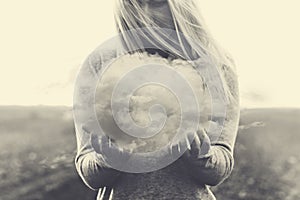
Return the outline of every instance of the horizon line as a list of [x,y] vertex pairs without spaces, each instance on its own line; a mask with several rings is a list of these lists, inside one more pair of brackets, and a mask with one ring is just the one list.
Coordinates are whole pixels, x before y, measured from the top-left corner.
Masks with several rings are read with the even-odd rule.
[[[30,104],[26,105],[20,104],[0,104],[0,107],[61,107],[72,108],[73,106],[74,105],[70,105],[58,104],[57,105],[51,104]],[[260,106],[240,106],[240,110],[253,109],[300,109],[300,107],[294,106]]]

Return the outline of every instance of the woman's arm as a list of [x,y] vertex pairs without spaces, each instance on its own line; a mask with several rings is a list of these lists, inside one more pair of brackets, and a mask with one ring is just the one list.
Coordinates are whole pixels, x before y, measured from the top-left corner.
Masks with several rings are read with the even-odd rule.
[[[238,82],[236,74],[232,69],[226,66],[223,66],[223,70],[224,76],[231,94],[230,103],[227,105],[225,122],[220,136],[217,141],[212,141],[212,143],[208,155],[204,157],[200,150],[200,144],[198,145],[199,151],[193,151],[193,149],[184,154],[185,161],[189,171],[191,175],[197,182],[213,186],[217,185],[225,180],[230,174],[233,168],[234,164],[233,151],[237,133],[240,113],[239,106],[239,99]],[[203,136],[200,136],[201,143],[203,143]]]
[[[75,119],[76,136],[77,142],[77,154],[75,160],[75,164],[79,175],[82,179],[86,185],[92,189],[98,189],[102,187],[111,186],[116,179],[120,174],[120,172],[111,168],[112,167],[108,166],[103,157],[99,152],[97,153],[92,145],[93,140],[95,140],[98,138],[92,137],[92,128],[88,124],[88,120],[82,124],[77,124]],[[79,78],[76,80],[77,82],[76,86],[79,87],[76,92],[74,97],[76,102],[80,102],[80,105],[74,105],[75,113],[80,113],[80,111],[86,109],[84,104],[81,102],[85,102],[86,96],[85,97],[86,92],[93,92],[90,87],[91,83],[90,80],[97,76],[97,72],[101,67],[101,62],[103,62],[103,55],[106,55],[106,51],[102,52],[104,50],[96,50],[86,59],[81,68],[81,74],[84,74],[81,79]],[[81,118],[81,115],[77,116]],[[96,143],[99,141],[93,141]]]
[[222,145],[216,145],[211,146],[209,153],[209,155],[205,157],[200,153],[197,155],[191,155],[185,156],[185,166],[188,170],[189,173],[194,180],[200,184],[205,184],[213,186],[217,185],[224,181],[230,174],[233,168],[234,162],[233,156],[231,152],[227,148]]
[[113,169],[107,165],[102,155],[98,153],[97,154],[91,144],[92,137],[90,133],[86,132],[85,130],[76,128],[76,130],[78,149],[77,154],[75,159],[75,163],[78,173],[86,185],[90,188],[95,190],[103,187],[107,187],[112,186],[114,182],[121,173],[118,171]]

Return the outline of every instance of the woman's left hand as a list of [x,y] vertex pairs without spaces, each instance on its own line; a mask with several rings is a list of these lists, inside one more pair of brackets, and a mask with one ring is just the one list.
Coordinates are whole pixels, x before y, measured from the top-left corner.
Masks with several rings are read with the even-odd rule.
[[201,158],[206,158],[210,156],[210,152],[211,146],[210,138],[208,137],[207,132],[205,129],[201,129],[192,135],[191,134],[191,139],[189,138],[188,138],[190,142],[192,139],[193,135],[194,136],[194,140],[192,142],[190,146],[190,149],[186,150],[183,156],[186,157],[191,157],[196,159]]
[[170,147],[170,152],[175,155],[177,155],[183,151],[185,151],[183,155],[183,157],[191,157],[197,159],[202,158],[206,158],[210,156],[211,143],[206,131],[207,130],[201,129],[193,133],[188,134],[186,139],[184,141],[180,141],[177,143],[172,144]]

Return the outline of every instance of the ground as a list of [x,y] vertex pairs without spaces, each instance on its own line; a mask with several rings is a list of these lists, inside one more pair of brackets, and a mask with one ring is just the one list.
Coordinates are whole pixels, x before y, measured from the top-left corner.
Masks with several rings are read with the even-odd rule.
[[[0,183],[0,200],[36,200],[40,199],[47,200],[64,200],[68,199],[77,200],[94,199],[96,192],[89,190],[80,180],[75,170],[74,163],[75,149],[76,147],[71,108],[65,107],[0,107]],[[300,109],[244,109],[241,113],[240,127],[235,150],[235,167],[231,176],[222,184],[212,189],[219,200],[237,200],[242,199],[259,200],[263,199],[272,200],[284,199],[289,200],[300,199],[300,175],[300,148],[299,144],[300,138]]]

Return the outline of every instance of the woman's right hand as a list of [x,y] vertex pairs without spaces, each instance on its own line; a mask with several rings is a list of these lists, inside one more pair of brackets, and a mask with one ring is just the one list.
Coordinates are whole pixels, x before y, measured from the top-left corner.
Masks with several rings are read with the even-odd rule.
[[177,143],[171,144],[170,149],[171,153],[179,153],[182,151],[186,150],[183,155],[185,157],[191,157],[197,159],[202,158],[206,158],[210,156],[210,151],[211,145],[210,140],[205,129],[201,129],[195,132],[189,133],[184,141],[180,141]]

